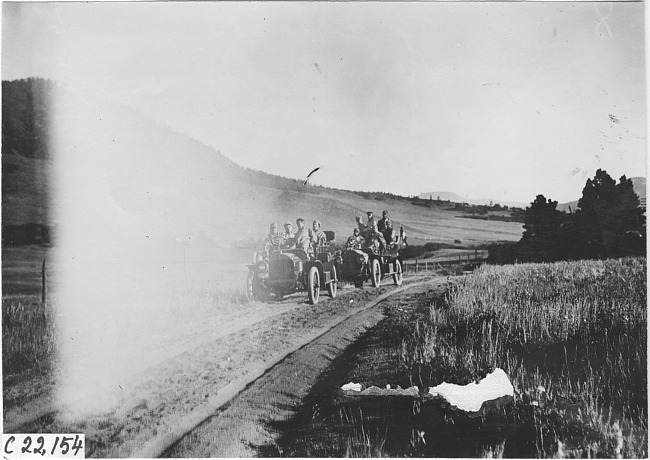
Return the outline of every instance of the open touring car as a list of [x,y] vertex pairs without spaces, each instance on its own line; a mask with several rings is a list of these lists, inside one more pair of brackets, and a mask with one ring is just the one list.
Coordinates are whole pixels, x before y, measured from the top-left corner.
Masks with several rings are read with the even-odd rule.
[[337,266],[340,261],[330,249],[330,244],[335,241],[335,233],[326,230],[327,244],[313,248],[313,253],[309,253],[301,249],[282,249],[285,240],[282,236],[278,236],[277,248],[270,251],[270,255],[261,255],[254,264],[248,265],[249,271],[247,281],[247,295],[249,299],[263,299],[272,293],[279,301],[286,295],[301,291],[307,291],[310,304],[316,304],[319,299],[321,289],[326,289],[331,298],[335,298],[337,293]]
[[401,227],[399,234],[386,243],[386,247],[382,249],[377,238],[370,238],[362,247],[347,249],[342,252],[339,274],[341,280],[355,283],[356,288],[362,286],[365,281],[370,280],[373,287],[379,287],[384,276],[392,276],[395,285],[402,285],[402,262],[399,253],[403,243]]

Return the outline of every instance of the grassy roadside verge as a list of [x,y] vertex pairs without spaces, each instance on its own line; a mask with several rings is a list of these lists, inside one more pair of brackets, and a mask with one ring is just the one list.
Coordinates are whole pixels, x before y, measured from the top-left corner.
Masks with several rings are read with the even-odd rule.
[[646,260],[633,259],[536,264],[482,268],[450,290],[441,302],[431,306],[428,320],[415,324],[413,333],[402,341],[402,358],[414,380],[436,384],[443,378],[463,384],[480,377],[496,367],[505,369],[515,387],[517,416],[525,423],[535,425],[537,456],[594,456],[635,458],[647,456],[647,379]]
[[[276,427],[284,433],[275,449],[262,454],[294,456],[400,456],[455,457],[459,456],[643,458],[647,456],[647,295],[645,258],[493,267],[485,266],[444,291],[411,296],[386,308],[387,318],[348,350],[347,356],[334,362],[314,388],[300,413],[284,426]],[[434,401],[388,397],[349,398],[337,391],[341,384],[352,381],[382,387],[388,384],[406,387],[416,385],[422,390],[445,381],[462,385],[481,378],[498,366],[506,371],[516,389],[513,403],[474,417]]]

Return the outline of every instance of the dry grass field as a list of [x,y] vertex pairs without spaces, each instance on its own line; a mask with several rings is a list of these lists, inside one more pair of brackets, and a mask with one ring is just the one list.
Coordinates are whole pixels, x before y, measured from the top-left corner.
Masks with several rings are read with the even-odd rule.
[[537,454],[543,457],[557,455],[559,451],[570,457],[594,456],[637,458],[647,456],[647,307],[646,262],[644,258],[633,259],[533,264],[497,267],[484,266],[449,291],[443,302],[431,304],[429,320],[416,326],[411,336],[403,341],[402,357],[415,381],[437,384],[444,378],[451,378],[462,385],[480,377],[497,367],[505,369],[515,387],[517,415],[525,423],[533,423],[537,434]]

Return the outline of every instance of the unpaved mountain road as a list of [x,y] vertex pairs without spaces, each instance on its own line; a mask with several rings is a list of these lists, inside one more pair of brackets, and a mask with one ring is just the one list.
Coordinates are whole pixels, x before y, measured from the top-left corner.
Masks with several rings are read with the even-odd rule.
[[401,288],[393,289],[367,302],[345,320],[288,356],[241,392],[219,411],[195,428],[163,454],[167,457],[258,457],[258,448],[273,444],[278,434],[272,427],[274,422],[287,420],[299,407],[304,397],[308,395],[314,382],[336,357],[342,354],[362,334],[382,320],[385,303],[401,301],[403,295],[421,291],[426,291],[446,284],[446,278],[437,278],[412,283]]
[[[78,420],[66,421],[58,414],[52,414],[22,426],[21,432],[85,433],[87,444],[86,455],[90,457],[151,457],[163,455],[179,457],[223,457],[256,455],[253,446],[272,442],[273,434],[264,428],[268,420],[289,415],[292,409],[309,390],[311,384],[332,358],[342,352],[347,344],[382,318],[381,300],[400,289],[391,284],[375,289],[341,289],[336,299],[323,298],[317,306],[306,304],[305,295],[295,295],[271,304],[280,313],[255,321],[255,305],[251,305],[250,323],[235,332],[214,337],[196,346],[196,333],[184,344],[181,338],[176,337],[174,343],[180,353],[144,370],[122,385],[111,408]],[[443,278],[413,279],[405,281],[404,289],[416,289],[446,282]],[[269,310],[269,304],[259,304],[259,310]]]

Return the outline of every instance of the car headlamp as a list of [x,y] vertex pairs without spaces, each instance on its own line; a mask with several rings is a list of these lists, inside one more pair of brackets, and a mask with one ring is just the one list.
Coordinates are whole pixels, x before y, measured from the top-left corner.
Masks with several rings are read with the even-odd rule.
[[358,254],[357,257],[357,262],[362,263],[366,260],[365,259],[364,255],[360,254]]
[[342,264],[343,262],[343,261],[342,257],[337,255],[335,258],[335,262],[338,264]]
[[260,272],[265,272],[268,270],[268,266],[267,262],[262,260],[262,261],[257,262],[256,267],[259,273]]

